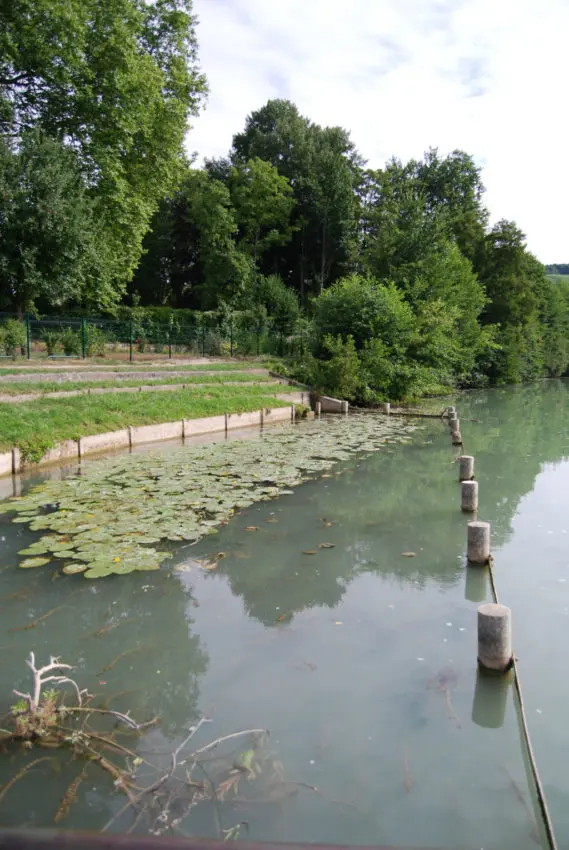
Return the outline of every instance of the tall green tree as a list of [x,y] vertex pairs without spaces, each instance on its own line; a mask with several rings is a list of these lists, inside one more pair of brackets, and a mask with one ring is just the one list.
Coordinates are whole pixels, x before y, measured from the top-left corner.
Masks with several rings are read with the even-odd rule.
[[495,224],[487,234],[477,259],[478,273],[486,288],[488,300],[481,318],[483,322],[498,326],[499,352],[488,368],[491,379],[499,383],[514,383],[539,377],[544,371],[543,330],[540,319],[544,311],[544,297],[548,283],[544,267],[526,248],[525,236],[513,221],[501,220]]
[[86,191],[75,152],[59,142],[36,131],[27,131],[21,135],[19,147],[15,152],[4,140],[0,140],[0,302],[5,309],[21,312],[41,307],[60,307],[69,301],[80,300],[84,292],[95,287],[94,275],[100,259],[97,255],[97,224],[93,202]]
[[160,199],[174,188],[179,175],[183,141],[189,115],[196,115],[206,83],[197,67],[195,30],[190,0],[65,0],[19,0],[0,4],[0,120],[3,133],[17,148],[23,132],[36,127],[76,151],[86,185],[95,205],[102,241],[107,257],[106,286],[92,294],[95,304],[107,308],[119,299],[141,255],[142,241]]
[[425,199],[427,212],[431,215],[441,217],[444,221],[447,232],[456,243],[462,254],[472,262],[484,238],[488,220],[488,212],[483,205],[483,197],[485,190],[481,178],[481,169],[476,166],[472,156],[458,149],[442,159],[437,149],[429,149],[425,154],[423,160],[414,164],[415,172],[419,190]]
[[251,275],[251,261],[236,249],[237,223],[228,188],[203,170],[188,169],[180,187],[173,197],[164,200],[153,220],[151,229],[144,242],[145,254],[130,286],[131,291],[139,293],[143,304],[168,304],[175,307],[189,307],[197,309],[210,309],[216,306],[220,298],[230,299],[236,297]]
[[290,241],[293,230],[290,222],[291,214],[295,204],[292,189],[287,178],[279,174],[277,169],[265,160],[256,157],[249,160],[241,166],[232,168],[229,178],[231,197],[240,231],[239,249],[252,257],[254,270],[257,271],[258,262],[270,247],[286,245]]
[[295,232],[286,250],[268,251],[265,257],[266,271],[275,270],[298,291],[304,304],[309,292],[316,294],[332,281],[351,270],[357,215],[357,200],[353,191],[361,178],[361,159],[346,131],[339,127],[323,128],[301,115],[296,106],[289,101],[276,99],[251,114],[247,119],[244,131],[234,136],[231,157],[235,164],[243,163],[255,156],[271,163],[290,182],[296,203],[293,218]]

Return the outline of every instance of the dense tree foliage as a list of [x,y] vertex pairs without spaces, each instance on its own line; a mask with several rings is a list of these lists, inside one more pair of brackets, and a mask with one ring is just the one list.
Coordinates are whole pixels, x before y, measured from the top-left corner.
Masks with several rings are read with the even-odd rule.
[[196,167],[184,158],[182,144],[188,117],[197,111],[206,83],[198,71],[191,0],[19,0],[0,6],[0,306],[18,311],[81,306],[113,312],[124,298],[139,311],[147,306],[208,311],[222,329],[232,328],[235,310],[258,339],[269,325],[280,339],[302,337],[291,371],[321,388],[367,404],[381,398],[406,398],[451,387],[517,382],[565,374],[569,364],[569,266],[543,267],[527,249],[524,235],[512,220],[489,224],[480,169],[469,154],[458,150],[444,156],[434,149],[406,163],[394,158],[382,168],[368,169],[344,127],[320,127],[288,101],[276,98],[250,114],[226,156]]
[[[290,333],[298,319],[299,301],[304,310],[303,327],[312,343],[292,367],[296,375],[324,389],[363,403],[383,398],[406,398],[458,385],[464,387],[523,381],[565,374],[569,364],[569,283],[561,277],[549,278],[544,267],[527,250],[524,235],[514,222],[500,221],[490,227],[480,170],[468,154],[458,150],[445,157],[433,148],[421,159],[403,163],[394,158],[382,169],[366,169],[347,132],[340,127],[324,128],[310,122],[287,100],[272,100],[248,117],[244,130],[236,135],[227,157],[207,162],[196,185],[202,193],[213,183],[226,188],[225,210],[235,220],[230,240],[242,262],[233,265],[234,273],[214,277],[193,264],[198,279],[192,285],[192,306],[208,307],[220,302],[227,308],[255,308],[258,322],[279,312],[279,330]],[[155,250],[154,240],[165,224],[161,212],[146,243],[155,271],[161,268],[168,251]],[[187,208],[186,249],[197,250],[208,235],[191,232],[190,220],[197,224],[196,214]],[[144,288],[141,273],[134,280],[146,303],[153,303],[152,287]],[[277,300],[266,297],[266,281],[270,281]],[[218,254],[223,268],[229,242]],[[181,303],[165,292],[162,303]],[[212,224],[211,241],[216,241],[217,227]]]
[[[196,113],[205,82],[196,67],[196,45],[190,0],[66,0],[19,0],[0,4],[0,127],[5,143],[17,158],[25,135],[35,129],[73,151],[97,222],[90,264],[98,285],[72,294],[99,307],[109,307],[118,301],[141,256],[141,244],[160,199],[172,191],[179,176],[183,140],[189,115]],[[29,306],[33,302],[34,282],[43,274],[30,264],[26,287]],[[4,295],[11,296],[4,283]]]
[[97,229],[92,203],[84,186],[75,152],[51,138],[33,130],[22,134],[20,148],[14,153],[5,141],[0,139],[0,196],[2,203],[0,210],[0,273],[3,283],[1,294],[1,306],[15,306],[20,312],[29,308],[38,300],[45,305],[59,306],[80,297],[81,293],[95,285],[90,277]]

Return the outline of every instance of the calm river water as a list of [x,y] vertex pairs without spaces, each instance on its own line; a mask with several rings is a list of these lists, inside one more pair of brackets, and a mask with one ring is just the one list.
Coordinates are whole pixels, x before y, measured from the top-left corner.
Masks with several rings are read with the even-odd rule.
[[[139,753],[169,754],[203,714],[214,719],[196,735],[196,745],[239,729],[267,728],[284,779],[295,793],[202,805],[181,825],[192,834],[216,836],[218,816],[225,828],[246,820],[250,840],[385,844],[412,847],[533,848],[543,841],[527,778],[512,687],[476,678],[476,607],[490,595],[485,570],[465,570],[465,518],[459,510],[460,490],[448,431],[438,420],[423,420],[411,443],[342,464],[341,473],[303,484],[292,494],[245,510],[214,537],[190,549],[182,547],[162,570],[92,582],[73,575],[52,580],[53,569],[16,570],[16,551],[35,538],[25,527],[1,518],[0,631],[0,714],[10,708],[12,687],[28,690],[24,659],[32,648],[43,663],[51,653],[76,666],[76,679],[114,707],[141,719],[160,714],[162,724],[138,742]],[[501,600],[513,608],[514,639],[534,747],[561,847],[569,845],[567,684],[562,653],[569,638],[569,384],[559,381],[528,387],[472,393],[458,399],[466,452],[475,455],[480,486],[480,518],[492,521],[496,577]],[[58,773],[41,764],[7,792],[0,806],[0,826],[50,826],[63,794],[80,767],[61,754]],[[92,766],[62,827],[100,829],[125,802],[108,779]],[[0,758],[0,786],[36,755],[11,750]],[[213,551],[227,553],[214,572],[193,567],[190,560]],[[134,818],[127,812],[111,828],[126,832]],[[59,610],[31,629],[20,628],[55,608]]]

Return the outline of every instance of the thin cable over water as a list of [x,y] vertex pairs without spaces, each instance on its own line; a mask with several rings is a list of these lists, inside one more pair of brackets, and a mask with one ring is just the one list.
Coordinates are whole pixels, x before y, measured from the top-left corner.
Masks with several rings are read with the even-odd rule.
[[[530,737],[517,664],[514,654],[512,665],[514,676],[514,684],[518,698],[523,736],[527,749],[528,757],[544,827],[551,850],[558,850],[552,822],[545,794],[539,773]],[[492,558],[489,565],[490,582],[493,596],[496,604],[500,604],[494,576]]]

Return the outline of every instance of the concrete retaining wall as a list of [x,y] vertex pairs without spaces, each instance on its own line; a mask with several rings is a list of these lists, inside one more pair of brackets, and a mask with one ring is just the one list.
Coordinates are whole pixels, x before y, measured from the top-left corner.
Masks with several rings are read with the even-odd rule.
[[184,433],[184,429],[182,421],[176,421],[153,425],[130,427],[131,441],[130,445],[138,445],[144,443],[173,439],[179,439],[183,437]]
[[261,411],[252,411],[254,412],[242,413],[238,413],[226,414],[227,430],[231,430],[261,425]]
[[57,462],[66,459],[79,457],[79,452],[78,441],[74,440],[68,440],[60,443],[46,452],[38,462],[38,464],[45,464]]
[[11,451],[0,454],[0,476],[11,474],[13,470],[13,456],[12,451]]
[[[82,437],[77,440],[63,441],[45,453],[38,463],[30,464],[21,461],[20,451],[17,447],[8,452],[0,453],[0,477],[14,474],[26,468],[46,465],[69,459],[79,459],[87,455],[125,448],[145,443],[184,438],[206,434],[294,421],[295,415],[295,404],[285,407],[270,408],[244,413],[236,413],[143,426],[138,426],[120,430]],[[337,413],[341,411],[342,402],[333,399],[339,406]],[[286,394],[284,399],[289,400],[291,396]]]
[[262,419],[262,425],[264,426],[278,422],[289,421],[294,421],[294,405],[289,408],[280,408],[270,409],[266,408],[261,411]]
[[108,432],[96,435],[92,435],[80,438],[79,443],[79,453],[81,457],[87,454],[114,449],[124,448],[130,446],[130,437],[128,428],[112,432]]
[[326,396],[320,396],[321,408],[322,413],[343,413],[343,406],[344,402],[341,400]]
[[217,416],[200,418],[191,420],[184,420],[184,437],[189,437],[195,435],[201,435],[211,433],[226,431],[226,414]]

